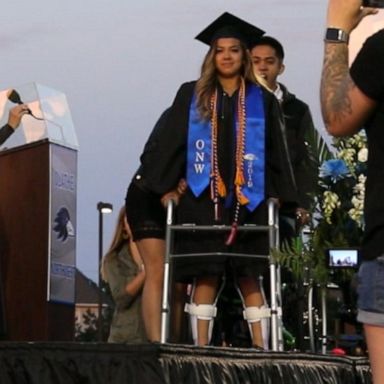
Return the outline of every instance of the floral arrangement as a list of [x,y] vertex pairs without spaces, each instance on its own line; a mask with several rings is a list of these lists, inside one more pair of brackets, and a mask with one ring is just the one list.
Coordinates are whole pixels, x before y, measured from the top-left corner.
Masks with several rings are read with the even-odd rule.
[[366,170],[366,164],[368,157],[368,152],[365,132],[361,131],[352,137],[335,139],[334,146],[336,150],[334,159],[330,159],[323,162],[320,167],[319,174],[319,192],[315,199],[315,214],[314,216],[317,220],[314,230],[323,232],[325,239],[332,240],[333,246],[359,246],[361,241],[364,224],[363,219],[363,211],[365,190]]
[[302,235],[293,240],[291,244],[283,244],[281,250],[274,253],[280,264],[291,270],[297,279],[304,279],[308,277],[306,272],[310,271],[310,279],[320,284],[326,283],[328,278],[328,271],[325,260],[326,256],[326,249],[338,247],[359,247],[361,244],[364,226],[363,213],[366,173],[366,164],[368,157],[367,141],[365,132],[363,130],[353,136],[346,138],[338,138],[333,140],[332,149],[328,149],[319,135],[315,147],[311,144],[313,154],[312,158],[317,162],[318,170],[318,187],[313,196],[313,205],[311,211],[312,220],[307,229],[308,235],[304,242]]

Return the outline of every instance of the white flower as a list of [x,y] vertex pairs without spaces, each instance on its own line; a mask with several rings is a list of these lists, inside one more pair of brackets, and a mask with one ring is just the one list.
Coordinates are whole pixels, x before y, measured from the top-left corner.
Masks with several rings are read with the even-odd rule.
[[365,181],[366,177],[363,175],[359,175],[358,180],[359,181],[355,186],[353,190],[355,194],[352,198],[351,201],[353,208],[348,211],[349,216],[357,223],[359,227],[363,227],[363,212],[364,208],[365,186]]
[[358,157],[358,161],[361,162],[366,162],[368,158],[368,150],[367,148],[363,148],[359,150],[357,157]]
[[362,211],[358,209],[353,208],[348,211],[349,216],[355,221],[356,221],[359,226],[362,227],[363,223],[362,222]]
[[364,148],[366,145],[367,140],[365,131],[364,130],[360,130],[358,133],[353,136],[352,140],[352,144],[357,146],[359,148]]
[[366,176],[364,174],[360,174],[358,177],[359,184],[363,184],[364,185],[366,180]]
[[358,195],[363,196],[364,196],[365,192],[365,183],[362,183],[360,182],[356,184],[353,189],[353,192]]
[[352,164],[354,160],[354,156],[356,152],[356,150],[352,148],[344,148],[339,151],[337,155],[338,158],[344,160],[347,164],[351,165]]
[[340,207],[341,203],[337,194],[333,192],[329,191],[325,191],[323,194],[323,202],[322,207],[326,221],[330,224],[331,224],[331,219],[332,213],[334,209]]
[[353,206],[354,206],[354,208],[362,211],[364,202],[362,199],[357,196],[353,196],[351,201]]

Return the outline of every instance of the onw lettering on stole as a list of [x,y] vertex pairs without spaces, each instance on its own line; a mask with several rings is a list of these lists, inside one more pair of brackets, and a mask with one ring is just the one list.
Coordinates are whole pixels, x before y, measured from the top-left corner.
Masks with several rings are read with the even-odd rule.
[[204,161],[205,159],[205,154],[204,150],[205,146],[205,141],[200,139],[195,142],[196,153],[195,151],[195,160],[194,165],[195,173],[200,174],[202,173],[205,167]]

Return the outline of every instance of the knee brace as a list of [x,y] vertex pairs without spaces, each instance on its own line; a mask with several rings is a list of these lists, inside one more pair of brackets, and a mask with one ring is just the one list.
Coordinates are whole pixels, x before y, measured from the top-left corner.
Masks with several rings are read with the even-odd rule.
[[208,340],[210,341],[212,334],[214,319],[217,313],[217,308],[215,304],[204,304],[186,303],[185,308],[185,312],[189,313],[192,334],[193,340],[195,345],[197,345],[198,336],[197,321],[200,320],[205,320],[209,321],[208,336]]
[[243,315],[244,319],[248,322],[249,330],[252,337],[252,323],[260,322],[262,336],[263,342],[263,348],[268,351],[269,347],[269,319],[271,316],[271,311],[269,307],[265,304],[259,307],[254,306],[250,307],[244,307]]
[[245,320],[246,320],[250,323],[258,322],[261,321],[266,318],[269,318],[271,314],[270,308],[266,305],[263,305],[259,307],[255,306],[248,307],[244,307],[243,315]]
[[194,283],[192,287],[191,298],[192,303],[186,303],[185,308],[185,312],[189,314],[190,319],[191,331],[194,344],[197,345],[198,335],[197,320],[204,320],[209,321],[208,334],[208,343],[210,342],[212,335],[213,327],[214,323],[214,319],[217,313],[217,309],[216,304],[222,290],[225,284],[225,280],[224,277],[222,283],[219,288],[215,299],[212,304],[197,304],[193,302],[195,286]]
[[256,306],[246,307],[244,298],[238,285],[236,283],[236,287],[243,304],[243,318],[247,321],[249,330],[252,338],[253,335],[252,323],[260,322],[263,342],[263,348],[268,351],[269,347],[269,330],[270,326],[269,323],[269,319],[271,316],[271,312],[266,300],[265,294],[263,286],[263,279],[260,275],[259,280],[260,293],[263,299],[263,305],[259,307]]

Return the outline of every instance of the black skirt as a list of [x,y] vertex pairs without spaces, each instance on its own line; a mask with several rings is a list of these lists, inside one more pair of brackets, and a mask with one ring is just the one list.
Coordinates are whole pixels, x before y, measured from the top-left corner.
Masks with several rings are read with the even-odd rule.
[[134,241],[149,238],[165,239],[166,212],[160,201],[160,196],[142,189],[133,181],[128,188],[126,198],[126,208],[127,220],[131,230]]

